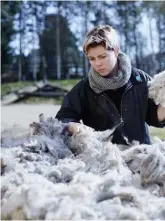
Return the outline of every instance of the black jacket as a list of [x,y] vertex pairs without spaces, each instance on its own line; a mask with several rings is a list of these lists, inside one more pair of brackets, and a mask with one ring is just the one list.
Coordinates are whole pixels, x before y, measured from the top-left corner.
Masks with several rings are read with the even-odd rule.
[[90,87],[89,84],[88,77],[82,80],[76,85],[73,88],[66,96],[59,112],[57,113],[56,118],[64,122],[78,122],[82,120],[84,124],[93,128],[100,131],[117,127],[114,133],[113,142],[119,144],[126,144],[124,137],[128,138],[128,141],[136,140],[142,143],[150,144],[150,139],[147,124],[157,127],[165,127],[165,122],[159,122],[157,116],[157,110],[158,106],[152,101],[154,100],[148,98],[148,90],[147,83],[150,79],[149,75],[138,69],[132,68],[132,72],[131,77],[123,94],[121,101],[121,115],[114,104],[107,95],[106,91],[97,95]]

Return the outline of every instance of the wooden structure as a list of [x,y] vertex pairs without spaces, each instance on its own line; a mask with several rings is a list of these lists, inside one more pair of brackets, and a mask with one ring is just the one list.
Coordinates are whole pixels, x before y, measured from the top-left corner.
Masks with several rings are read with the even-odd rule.
[[33,83],[33,85],[25,87],[25,88],[17,90],[3,96],[1,101],[2,105],[5,105],[18,102],[19,101],[27,98],[28,97],[32,97],[32,96],[52,98],[63,97],[67,94],[70,88],[66,89],[62,87],[57,85],[53,85],[49,83],[45,83],[42,82],[38,83]]

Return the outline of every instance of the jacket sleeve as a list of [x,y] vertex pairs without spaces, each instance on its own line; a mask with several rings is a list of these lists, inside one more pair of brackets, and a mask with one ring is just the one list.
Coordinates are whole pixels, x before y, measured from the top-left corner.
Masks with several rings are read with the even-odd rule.
[[[149,98],[148,97],[147,111],[146,116],[146,120],[147,124],[155,127],[159,127],[161,128],[165,127],[165,120],[160,122],[158,119],[158,117],[157,113],[158,107],[160,105],[156,105],[153,99]],[[146,84],[146,86],[151,79],[152,79],[149,75],[144,72],[140,73],[143,75],[143,80],[145,80]]]
[[86,80],[83,79],[71,89],[65,97],[62,104],[60,109],[56,116],[56,118],[64,123],[74,122],[78,122],[82,119],[84,110],[85,102],[84,84],[84,81]]

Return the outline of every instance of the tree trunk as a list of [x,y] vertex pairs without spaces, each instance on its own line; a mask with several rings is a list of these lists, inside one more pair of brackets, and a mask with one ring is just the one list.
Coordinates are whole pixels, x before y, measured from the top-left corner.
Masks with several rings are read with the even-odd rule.
[[[84,3],[86,4],[85,7],[86,5],[85,10],[84,25],[84,37],[87,33],[88,29],[88,2]],[[88,67],[89,69],[88,64],[88,60],[85,54],[84,55],[84,75],[85,77],[88,72]]]
[[38,67],[37,60],[37,56],[39,55],[36,54],[35,43],[35,25],[36,21],[34,15],[33,17],[33,26],[32,41],[32,46],[33,44],[32,53],[33,59],[32,66],[33,64],[32,69],[33,81],[37,81],[37,65]]
[[57,9],[56,24],[56,46],[57,62],[57,79],[60,80],[61,78],[61,56],[60,41],[60,28],[59,13],[60,4],[61,3],[57,2]]
[[18,81],[21,81],[22,79],[22,8],[20,8],[19,21],[19,32],[20,36],[19,41],[19,54],[18,69]]
[[155,74],[157,70],[157,64],[154,48],[154,42],[153,35],[152,20],[152,13],[153,12],[149,11],[149,30],[150,36],[149,34],[150,38],[151,54],[151,62],[150,62],[152,66],[152,71],[151,76]]

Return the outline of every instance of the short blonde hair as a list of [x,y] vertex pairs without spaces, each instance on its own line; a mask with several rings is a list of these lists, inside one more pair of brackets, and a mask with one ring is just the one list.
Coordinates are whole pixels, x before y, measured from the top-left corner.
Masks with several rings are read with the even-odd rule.
[[96,27],[95,27],[87,33],[83,46],[83,50],[87,55],[88,50],[93,47],[95,47],[99,45],[101,45],[107,49],[107,50],[111,50],[112,49],[116,46],[118,46],[118,37],[116,32],[111,26],[107,25],[100,25]]

